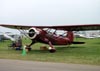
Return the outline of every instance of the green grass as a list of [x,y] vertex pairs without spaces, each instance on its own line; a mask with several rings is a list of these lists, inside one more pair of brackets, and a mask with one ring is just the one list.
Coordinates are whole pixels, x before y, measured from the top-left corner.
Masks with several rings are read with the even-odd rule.
[[[55,47],[57,51],[56,53],[49,53],[48,51],[44,51],[40,50],[40,46],[45,44],[38,43],[32,46],[32,51],[28,52],[26,56],[22,56],[22,51],[19,51],[13,50],[7,46],[12,42],[8,40],[3,42],[0,42],[0,58],[3,59],[11,59],[26,60],[36,61],[49,62],[55,62],[68,63],[83,64],[99,65],[100,65],[100,38],[90,39],[79,38],[75,38],[75,41],[84,41],[87,43],[83,44],[74,44],[69,47],[67,45],[65,46],[55,46]],[[23,44],[25,45],[30,43],[31,41],[27,39],[25,39],[27,40],[23,39]],[[47,44],[46,46],[48,46]]]

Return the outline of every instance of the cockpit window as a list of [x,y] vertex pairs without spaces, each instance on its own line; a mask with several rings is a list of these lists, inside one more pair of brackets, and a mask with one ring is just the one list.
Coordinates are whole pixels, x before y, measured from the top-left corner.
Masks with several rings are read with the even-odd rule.
[[47,28],[44,28],[46,29],[42,29],[45,30],[48,34],[52,35],[61,36],[65,37],[63,36],[67,36],[67,31],[59,30]]

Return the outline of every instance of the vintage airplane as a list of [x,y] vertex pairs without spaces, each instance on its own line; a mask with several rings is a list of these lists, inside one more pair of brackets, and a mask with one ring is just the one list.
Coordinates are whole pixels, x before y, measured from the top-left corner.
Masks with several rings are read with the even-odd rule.
[[[100,24],[89,24],[85,25],[87,24],[79,25],[71,25],[57,26],[35,26],[21,25],[10,25],[0,24],[0,26],[11,28],[13,28],[23,30],[28,30],[28,35],[29,37],[32,41],[32,43],[26,47],[30,47],[28,48],[32,47],[30,46],[37,42],[41,42],[44,43],[49,44],[50,48],[49,46],[49,51],[53,53],[54,52],[57,50],[52,46],[55,45],[69,45],[74,43],[77,44],[84,43],[82,42],[74,42],[74,38],[73,31],[77,31],[92,30],[100,30]],[[57,30],[63,30],[64,31],[63,34],[57,35]],[[54,31],[51,31],[51,29],[54,29]]]

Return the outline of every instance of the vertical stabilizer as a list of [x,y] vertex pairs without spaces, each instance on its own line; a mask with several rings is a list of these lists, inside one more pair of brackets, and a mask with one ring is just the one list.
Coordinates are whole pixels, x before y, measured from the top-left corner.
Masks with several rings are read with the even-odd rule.
[[74,38],[73,32],[72,31],[68,31],[67,34],[67,39],[68,37],[70,41],[73,42]]

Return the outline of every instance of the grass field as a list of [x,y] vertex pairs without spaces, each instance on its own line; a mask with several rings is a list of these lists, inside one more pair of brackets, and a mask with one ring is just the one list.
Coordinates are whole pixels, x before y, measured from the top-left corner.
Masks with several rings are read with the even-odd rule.
[[[79,38],[75,38],[75,41],[84,41],[87,43],[83,44],[74,44],[69,47],[67,46],[55,46],[55,47],[57,51],[56,53],[49,53],[48,51],[44,51],[40,50],[40,46],[45,44],[38,43],[32,46],[32,51],[28,52],[26,56],[22,56],[22,51],[19,51],[13,50],[7,46],[12,42],[8,40],[1,42],[0,43],[0,59],[11,59],[26,60],[36,61],[49,62],[57,62],[68,63],[83,64],[99,65],[100,65],[100,38],[90,39]],[[27,39],[25,39],[27,40],[23,39],[23,44],[25,45],[30,43],[31,41]],[[47,44],[46,46],[48,46]]]

